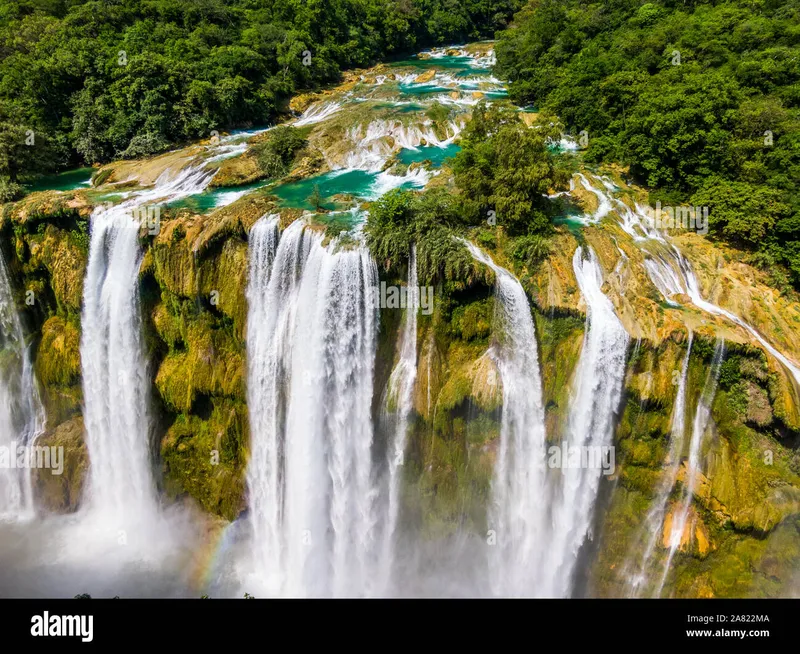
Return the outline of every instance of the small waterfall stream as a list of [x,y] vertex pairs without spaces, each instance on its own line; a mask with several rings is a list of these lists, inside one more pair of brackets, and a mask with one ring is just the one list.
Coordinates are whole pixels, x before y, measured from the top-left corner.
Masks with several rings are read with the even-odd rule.
[[474,258],[492,269],[495,274],[495,343],[489,351],[500,372],[503,396],[500,442],[496,459],[488,521],[489,527],[496,535],[496,544],[490,548],[490,581],[495,595],[528,596],[540,594],[543,560],[548,543],[547,524],[547,485],[545,465],[546,436],[536,334],[529,301],[520,283],[511,273],[497,265],[479,247],[467,242],[467,246]]
[[688,295],[694,305],[710,314],[722,316],[744,329],[756,339],[764,348],[788,370],[799,386],[800,384],[800,367],[779,351],[772,345],[752,326],[740,317],[725,309],[705,300],[701,295],[697,278],[689,263],[674,246],[665,257],[651,257],[644,263],[654,284],[666,299],[674,304],[672,297],[677,294],[683,294]]
[[687,348],[683,361],[671,418],[668,466],[657,489],[656,495],[643,525],[644,532],[647,536],[647,544],[644,550],[638,570],[634,575],[629,569],[630,585],[630,596],[635,597],[645,590],[649,565],[662,532],[662,527],[666,514],[669,497],[675,485],[680,468],[685,435],[686,417],[686,402],[688,373],[693,341],[693,333],[689,332]]
[[0,467],[0,521],[12,521],[34,517],[34,507],[31,478],[31,468],[15,468],[18,457],[17,447],[32,446],[44,427],[44,412],[40,399],[19,315],[17,311],[5,263],[0,254],[0,445],[8,455],[8,459]]
[[696,488],[700,469],[700,460],[704,439],[711,415],[711,408],[716,392],[721,366],[725,352],[725,343],[721,338],[717,343],[699,403],[694,417],[687,464],[682,497],[677,513],[673,515],[669,537],[669,549],[663,572],[658,586],[655,595],[660,598],[674,556],[681,542]]
[[405,454],[410,419],[413,406],[413,393],[417,377],[417,316],[419,304],[419,296],[416,254],[416,247],[412,245],[409,259],[407,283],[409,298],[405,313],[400,340],[400,357],[390,376],[387,391],[386,411],[393,425],[393,438],[387,450],[388,484],[388,494],[385,524],[382,537],[383,545],[381,567],[383,593],[387,595],[391,587],[396,555],[397,540],[398,536],[397,530],[400,513],[400,503]]
[[[586,329],[581,353],[576,372],[566,432],[567,445],[570,452],[603,452],[602,448],[613,447],[614,417],[620,404],[629,338],[610,301],[602,291],[603,273],[592,249],[585,254],[579,246],[573,257],[573,267],[586,307]],[[571,592],[579,552],[586,538],[591,536],[591,524],[602,472],[600,467],[562,465],[559,490],[552,504],[554,537],[549,546],[545,570],[547,577],[545,588],[548,595],[567,597]]]

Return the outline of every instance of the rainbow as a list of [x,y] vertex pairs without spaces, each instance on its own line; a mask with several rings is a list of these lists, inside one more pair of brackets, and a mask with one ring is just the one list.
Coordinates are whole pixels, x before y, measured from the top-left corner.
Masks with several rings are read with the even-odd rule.
[[236,520],[225,525],[215,525],[209,529],[207,537],[196,555],[196,562],[192,576],[191,588],[200,595],[208,594],[212,587],[215,573],[218,572],[226,554],[230,549],[235,540],[240,521]]

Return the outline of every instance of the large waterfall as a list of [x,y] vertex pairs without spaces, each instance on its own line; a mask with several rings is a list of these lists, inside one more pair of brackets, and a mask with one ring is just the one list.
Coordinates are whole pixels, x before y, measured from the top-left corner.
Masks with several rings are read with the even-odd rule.
[[17,448],[32,445],[44,426],[44,416],[20,319],[16,307],[4,260],[0,255],[0,445],[8,454],[9,460],[0,465],[0,520],[15,520],[33,516],[33,504],[30,469],[13,467],[18,457]]
[[614,419],[620,400],[629,338],[609,299],[602,293],[603,273],[591,249],[585,259],[579,247],[573,260],[576,277],[587,308],[586,331],[576,375],[565,441],[566,450],[557,471],[548,474],[542,390],[534,325],[527,297],[519,281],[471,243],[465,243],[473,256],[496,272],[495,344],[492,353],[500,372],[503,389],[501,435],[492,488],[489,529],[496,532],[496,543],[490,551],[490,579],[496,595],[568,597],[572,592],[578,554],[589,533],[602,470],[600,466],[571,465],[573,451],[581,461],[589,461],[581,453],[612,448]]
[[116,523],[125,524],[136,522],[154,511],[155,501],[149,449],[148,377],[142,339],[138,280],[142,254],[139,245],[139,223],[130,216],[125,205],[97,210],[92,217],[90,255],[85,278],[82,323],[81,356],[85,405],[84,415],[91,463],[88,493],[89,506]]
[[473,256],[493,270],[496,276],[495,343],[491,353],[500,372],[503,394],[500,442],[496,460],[488,522],[489,529],[494,532],[495,544],[490,546],[490,579],[496,595],[530,596],[542,594],[543,549],[547,544],[547,511],[544,414],[536,335],[528,299],[519,281],[506,270],[498,266],[482,251],[471,243],[465,243]]
[[[365,249],[341,249],[337,243],[324,247],[322,236],[297,220],[281,235],[268,280],[253,277],[264,273],[263,266],[250,264],[249,307],[264,319],[260,326],[250,320],[248,330],[264,330],[265,343],[257,334],[248,333],[250,406],[260,406],[251,419],[252,457],[248,474],[254,547],[261,551],[256,562],[256,574],[266,593],[293,596],[351,596],[372,594],[377,557],[376,514],[377,489],[373,461],[373,434],[371,412],[377,321],[377,311],[370,301],[377,278],[377,268]],[[258,232],[274,229],[268,224],[260,227],[251,245],[251,261],[268,259],[262,248],[274,248],[274,240]]]
[[142,322],[139,292],[139,273],[143,255],[139,242],[141,228],[158,229],[160,224],[153,220],[151,225],[141,219],[154,219],[157,203],[201,192],[214,174],[199,166],[188,166],[174,176],[167,170],[151,189],[136,193],[129,199],[117,205],[101,205],[92,213],[89,258],[84,283],[81,344],[80,348],[85,407],[84,415],[90,461],[87,503],[90,510],[103,517],[104,524],[141,535],[142,526],[149,524],[156,514],[157,506],[150,453],[149,377],[142,334]]
[[[614,417],[620,404],[629,336],[617,316],[611,302],[602,291],[603,273],[591,248],[584,257],[582,248],[577,248],[573,258],[573,267],[586,308],[586,328],[581,355],[576,372],[569,416],[566,428],[566,442],[571,460],[573,452],[602,452],[613,446]],[[552,504],[554,535],[549,545],[544,570],[546,581],[542,588],[544,595],[567,596],[571,593],[579,552],[586,538],[590,536],[595,502],[603,469],[599,466],[567,465],[562,464],[558,488]]]

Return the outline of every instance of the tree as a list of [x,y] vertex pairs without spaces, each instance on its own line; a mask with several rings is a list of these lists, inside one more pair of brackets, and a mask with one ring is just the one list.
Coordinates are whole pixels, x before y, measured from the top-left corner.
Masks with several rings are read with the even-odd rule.
[[476,202],[485,213],[495,211],[495,220],[506,225],[509,230],[517,233],[542,232],[551,225],[545,213],[547,190],[562,187],[568,180],[567,172],[559,167],[549,146],[560,137],[559,125],[548,116],[541,116],[538,124],[530,129],[520,119],[515,109],[501,106],[487,106],[482,102],[476,108],[472,118],[462,136],[462,148],[455,158],[453,165],[456,183],[468,198]]
[[782,193],[767,186],[727,180],[717,177],[708,180],[701,190],[694,194],[691,201],[697,206],[709,206],[709,229],[737,243],[753,246],[764,242],[767,237],[771,236],[776,225],[781,219],[789,216],[790,207],[782,201]]
[[52,169],[52,154],[47,140],[44,134],[35,132],[33,129],[3,121],[0,125],[0,176],[7,178],[9,183],[14,184],[21,178]]
[[307,200],[314,208],[318,212],[322,210],[322,204],[324,199],[321,193],[320,188],[318,184],[314,184],[313,189],[311,194]]

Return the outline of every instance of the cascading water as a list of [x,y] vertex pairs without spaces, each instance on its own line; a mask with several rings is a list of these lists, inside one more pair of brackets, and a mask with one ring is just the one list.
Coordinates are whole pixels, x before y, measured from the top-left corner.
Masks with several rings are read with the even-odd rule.
[[[700,291],[697,278],[689,262],[671,242],[655,227],[647,209],[637,204],[635,213],[623,202],[611,195],[616,186],[607,179],[595,176],[604,186],[605,190],[594,188],[584,174],[577,174],[583,186],[598,198],[598,208],[594,214],[586,218],[586,222],[597,222],[609,214],[615,207],[621,219],[620,226],[638,242],[649,241],[643,248],[646,255],[644,266],[652,282],[669,304],[678,305],[673,296],[681,294],[687,295],[696,307],[713,315],[722,316],[746,330],[774,357],[785,367],[800,387],[800,367],[776,349],[752,326],[740,317],[725,309],[705,300]],[[656,245],[655,249],[649,246]]]
[[666,300],[674,304],[672,297],[677,294],[687,294],[694,305],[710,314],[722,316],[744,329],[749,333],[774,357],[788,370],[799,386],[800,384],[800,367],[790,360],[773,346],[753,327],[738,316],[704,299],[700,293],[698,281],[688,261],[673,246],[664,257],[651,257],[645,261],[645,265],[651,279]]
[[392,442],[387,451],[388,483],[387,515],[383,535],[381,570],[383,593],[387,592],[390,587],[394,568],[398,521],[400,512],[400,494],[403,467],[409,422],[413,406],[413,391],[417,376],[417,317],[419,298],[416,253],[416,246],[412,246],[409,259],[407,285],[409,296],[402,330],[400,348],[400,357],[390,377],[387,392],[387,413],[393,420],[394,426]]
[[360,169],[372,172],[381,172],[398,147],[416,150],[424,143],[428,146],[443,148],[452,143],[463,129],[464,121],[450,121],[446,127],[447,135],[443,140],[438,137],[432,125],[425,123],[421,126],[413,124],[406,125],[401,122],[380,119],[371,121],[367,126],[357,125],[349,129],[346,136],[353,144],[353,149],[348,152],[344,160],[344,167],[348,169]]
[[[591,248],[584,259],[582,248],[577,248],[573,258],[573,267],[586,307],[586,328],[580,360],[577,367],[566,436],[570,454],[575,447],[579,453],[612,446],[614,419],[621,398],[629,336],[615,313],[612,303],[602,292],[603,273]],[[542,587],[543,594],[562,597],[571,594],[575,567],[579,552],[590,531],[602,469],[598,467],[564,465],[562,461],[561,485],[552,505],[553,538],[548,547],[548,557],[543,569],[546,578]]]
[[681,503],[673,517],[669,537],[669,550],[660,582],[656,591],[656,598],[661,595],[673,558],[681,542],[700,471],[700,459],[704,438],[711,414],[711,408],[716,392],[722,362],[725,352],[725,343],[721,338],[717,343],[701,397],[694,417],[686,473],[683,486],[683,493]]
[[[264,405],[251,420],[253,457],[248,474],[254,547],[264,548],[256,574],[267,593],[294,596],[350,596],[371,594],[377,560],[376,515],[375,508],[377,491],[372,451],[373,439],[371,412],[377,321],[376,310],[370,300],[377,281],[377,269],[366,250],[322,246],[322,236],[296,220],[280,237],[268,283],[252,278],[261,267],[251,262],[249,296],[251,309],[265,316],[266,324],[256,326],[272,344],[248,333],[250,399]],[[256,237],[253,248],[271,248],[271,237]],[[254,251],[252,256],[266,262],[264,252]],[[249,332],[257,325],[249,322]]]
[[298,283],[301,263],[298,258],[302,251],[302,226],[298,222],[284,236],[281,258],[275,265],[279,236],[277,216],[268,216],[258,221],[251,230],[249,237],[249,263],[247,344],[249,417],[252,437],[250,461],[247,472],[251,521],[254,537],[259,545],[252,550],[255,557],[254,566],[269,588],[279,583],[281,564],[281,549],[279,528],[283,506],[281,490],[282,454],[279,440],[282,416],[279,405],[281,385],[286,373],[287,337],[293,324],[293,309],[296,305],[294,289]]
[[328,118],[339,111],[343,105],[341,102],[318,102],[309,106],[307,110],[292,124],[296,127],[300,127],[315,124]]
[[585,189],[596,196],[598,201],[598,207],[589,219],[592,222],[598,222],[601,220],[611,212],[613,208],[613,204],[609,195],[595,188],[582,173],[578,173],[577,175]]
[[84,415],[90,464],[87,494],[88,508],[111,525],[126,525],[141,533],[141,527],[151,524],[157,512],[157,508],[150,456],[149,378],[142,337],[138,279],[143,254],[139,244],[139,232],[143,225],[136,215],[152,215],[147,208],[150,203],[167,201],[201,192],[208,184],[214,172],[197,166],[185,168],[173,177],[168,170],[159,178],[153,188],[137,193],[118,205],[98,207],[92,214],[89,259],[85,276],[80,350],[85,406]]
[[546,544],[546,490],[545,451],[546,441],[541,381],[535,330],[528,299],[519,281],[508,271],[498,266],[481,250],[472,244],[464,242],[473,257],[493,270],[496,276],[495,297],[496,342],[490,353],[500,372],[503,394],[500,440],[492,485],[492,500],[489,512],[489,528],[496,533],[496,543],[490,551],[490,579],[496,595],[529,596],[540,594],[541,586],[543,548]]
[[643,526],[648,539],[637,573],[633,576],[629,571],[630,583],[630,596],[635,597],[643,591],[647,580],[648,568],[660,536],[669,498],[678,476],[685,435],[686,393],[689,365],[693,341],[693,334],[690,330],[686,353],[683,361],[671,419],[668,468],[665,472]]
[[0,446],[9,456],[0,468],[0,520],[18,520],[32,517],[34,513],[30,469],[15,467],[18,457],[17,447],[31,446],[44,427],[44,413],[40,400],[27,347],[4,261],[0,255]]
[[142,254],[139,245],[139,224],[127,213],[124,205],[94,212],[92,219],[90,253],[84,285],[84,303],[82,319],[81,355],[85,404],[84,416],[91,464],[88,490],[89,507],[103,515],[121,521],[137,520],[156,511],[149,453],[148,378],[142,340],[138,282]]

